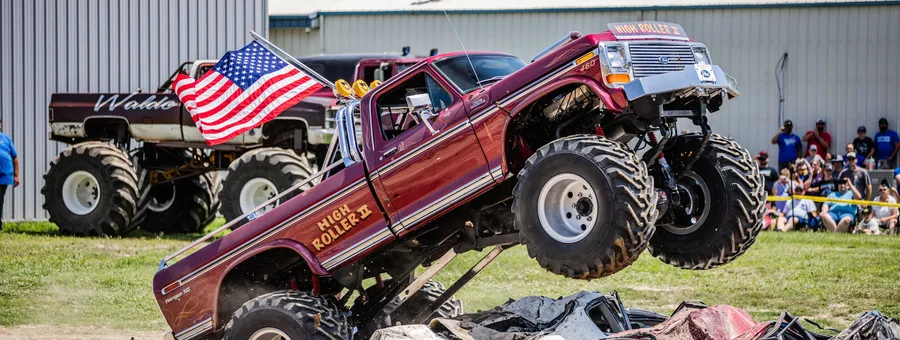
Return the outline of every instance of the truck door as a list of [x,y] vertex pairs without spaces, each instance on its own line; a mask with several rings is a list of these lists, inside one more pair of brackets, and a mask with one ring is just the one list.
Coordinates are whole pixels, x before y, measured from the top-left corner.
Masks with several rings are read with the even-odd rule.
[[[367,154],[367,165],[372,176],[381,182],[375,185],[383,187],[378,192],[387,196],[381,198],[391,216],[392,228],[398,234],[409,232],[463,200],[471,194],[488,186],[491,182],[486,160],[477,140],[460,97],[437,77],[425,65],[396,83],[383,85],[375,90],[372,100],[367,101],[371,124],[370,141],[374,152]],[[414,94],[428,94],[436,116],[429,120],[436,132],[432,132],[424,123],[417,122],[407,106],[406,97]]]

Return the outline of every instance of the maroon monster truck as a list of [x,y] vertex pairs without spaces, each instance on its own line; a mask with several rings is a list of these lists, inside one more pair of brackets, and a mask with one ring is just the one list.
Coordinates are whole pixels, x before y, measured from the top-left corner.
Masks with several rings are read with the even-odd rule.
[[[183,63],[154,93],[108,94],[53,93],[49,109],[50,139],[73,144],[55,159],[44,178],[44,207],[63,233],[79,235],[111,235],[124,234],[138,227],[153,232],[197,232],[213,220],[219,211],[229,220],[250,211],[263,202],[309,177],[315,166],[305,157],[311,153],[321,160],[332,138],[336,99],[330,90],[321,91],[288,109],[274,120],[239,136],[222,145],[208,146],[170,86],[175,74],[183,72],[194,77],[204,74],[216,64],[216,59]],[[300,58],[332,78],[350,77],[370,82],[384,80],[423,59],[390,54],[341,54]],[[221,183],[216,173],[227,169],[227,175]],[[143,142],[139,147],[133,141]]]
[[[734,81],[712,62],[704,45],[688,39],[680,25],[652,22],[612,24],[609,31],[583,36],[575,31],[534,58],[530,65],[509,54],[488,52],[452,53],[433,56],[411,67],[358,99],[345,101],[337,114],[338,137],[330,146],[321,171],[295,187],[306,190],[267,212],[263,209],[241,216],[246,225],[208,244],[227,225],[162,260],[152,286],[160,309],[172,330],[167,339],[365,339],[383,325],[414,323],[459,312],[458,304],[451,296],[507,247],[522,243],[544,269],[569,278],[590,279],[611,275],[633,263],[645,249],[664,262],[684,269],[708,269],[730,262],[749,248],[761,227],[765,197],[762,179],[750,154],[731,139],[711,132],[706,116],[738,93]],[[459,253],[493,247],[492,251],[446,290],[429,280]],[[679,134],[678,121],[696,125],[700,132]],[[420,276],[414,275],[419,266],[428,267]]]

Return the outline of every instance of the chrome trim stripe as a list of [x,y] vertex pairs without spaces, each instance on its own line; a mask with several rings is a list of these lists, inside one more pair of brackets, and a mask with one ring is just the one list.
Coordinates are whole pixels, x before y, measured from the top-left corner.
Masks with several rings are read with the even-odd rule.
[[187,340],[193,338],[206,332],[212,329],[212,318],[209,318],[175,335],[175,338],[179,340]]
[[206,265],[186,275],[177,281],[181,281],[183,285],[187,283],[194,278],[202,274],[237,255],[238,252],[254,246],[269,237],[298,222],[309,215],[319,211],[319,210],[335,201],[340,199],[353,192],[366,184],[365,178],[363,178],[344,189],[333,194],[328,198],[320,203],[310,207],[279,225],[236,247],[227,253],[212,261]]
[[468,119],[466,119],[440,135],[436,138],[434,138],[427,142],[422,144],[410,151],[405,153],[392,161],[382,166],[378,170],[379,173],[386,173],[401,165],[407,161],[417,156],[431,147],[436,145],[453,136],[457,133],[464,130],[470,123]]
[[455,203],[471,193],[481,189],[494,181],[489,173],[485,173],[476,179],[466,184],[458,190],[442,197],[431,204],[420,209],[402,220],[403,225],[397,232],[401,232]]
[[491,172],[491,176],[496,179],[500,179],[502,175],[502,166],[498,166],[490,171]]
[[388,239],[393,235],[386,226],[383,230],[368,237],[362,241],[351,247],[346,249],[322,262],[323,267],[330,270],[345,262],[349,259],[382,242],[386,239]]

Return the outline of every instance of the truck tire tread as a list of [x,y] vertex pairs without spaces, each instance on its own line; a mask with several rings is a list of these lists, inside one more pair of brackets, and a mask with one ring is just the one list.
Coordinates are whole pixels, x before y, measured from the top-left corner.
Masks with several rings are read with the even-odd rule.
[[[538,149],[526,162],[522,170],[518,174],[518,182],[514,189],[513,211],[517,213],[516,228],[520,230],[522,244],[526,246],[529,256],[536,259],[541,266],[551,272],[571,278],[586,279],[598,278],[610,275],[626,267],[635,261],[646,247],[655,230],[654,223],[657,216],[656,199],[652,177],[650,177],[646,166],[624,144],[593,135],[576,135],[556,140]],[[578,265],[566,264],[553,260],[522,230],[524,221],[520,216],[526,213],[520,199],[524,196],[523,187],[535,165],[548,157],[562,153],[575,154],[594,163],[602,172],[613,190],[611,194],[614,207],[614,222],[600,227],[611,229],[612,241],[603,255],[588,259]]]
[[[714,268],[730,262],[745,252],[754,242],[762,226],[766,195],[759,170],[749,152],[732,139],[713,133],[702,156],[705,164],[700,164],[700,159],[695,163],[692,169],[708,164],[714,167],[724,184],[723,196],[713,200],[725,202],[721,206],[724,211],[723,219],[714,224],[718,236],[706,239],[701,246],[691,245],[677,246],[681,238],[666,232],[661,228],[650,242],[649,249],[650,253],[666,263],[683,269],[702,270]],[[698,134],[690,134],[678,137],[698,141],[703,137]],[[716,190],[710,188],[711,193],[715,194]]]
[[[43,208],[49,212],[49,220],[59,227],[61,233],[80,236],[119,235],[131,230],[138,217],[140,196],[139,179],[128,156],[122,151],[108,144],[100,142],[86,142],[71,146],[58,155],[50,164],[50,168],[44,176],[45,184],[41,191],[45,199]],[[101,186],[101,196],[110,195],[110,203],[96,208],[104,211],[94,210],[84,217],[71,214],[61,199],[56,198],[57,191],[62,189],[62,183],[72,171],[84,170],[90,172],[95,176],[99,176],[98,181],[108,182],[106,187]]]
[[[307,292],[293,291],[279,291],[257,297],[245,303],[235,312],[224,328],[224,340],[245,340],[247,335],[251,334],[257,320],[252,319],[253,313],[267,312],[287,314],[295,323],[291,325],[267,325],[270,326],[291,327],[301,331],[311,340],[330,340],[334,339],[349,340],[351,335],[351,330],[346,316],[333,300]],[[240,329],[244,327],[250,327],[247,329]]]

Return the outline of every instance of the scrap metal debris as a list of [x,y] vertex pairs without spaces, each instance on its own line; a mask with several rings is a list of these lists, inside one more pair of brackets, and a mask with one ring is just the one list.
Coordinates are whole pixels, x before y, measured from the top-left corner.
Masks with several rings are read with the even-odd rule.
[[[785,312],[775,321],[755,322],[745,310],[727,305],[707,306],[698,302],[684,302],[668,317],[649,311],[625,308],[615,293],[609,296],[593,292],[582,292],[558,299],[533,296],[509,302],[493,309],[450,319],[436,318],[428,325],[402,325],[378,330],[370,340],[584,340],[607,339],[712,340],[772,340],[879,340],[900,339],[900,323],[874,311],[861,314],[849,328],[842,332],[824,328],[812,321],[795,317]],[[837,335],[831,336],[817,333],[803,328],[804,323],[815,326],[818,332],[827,331]]]

